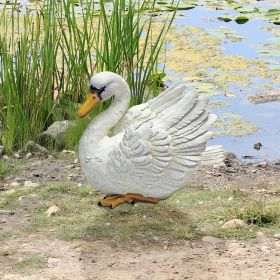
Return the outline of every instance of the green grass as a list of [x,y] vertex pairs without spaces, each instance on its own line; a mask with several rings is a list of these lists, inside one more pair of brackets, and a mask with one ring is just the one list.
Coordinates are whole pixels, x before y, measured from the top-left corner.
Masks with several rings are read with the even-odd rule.
[[[150,85],[154,75],[158,73],[158,57],[165,44],[164,38],[173,20],[175,12],[169,13],[163,21],[162,28],[157,34],[153,34],[152,16],[148,13],[144,14],[147,4],[150,8],[155,6],[155,1],[144,1],[141,5],[136,1],[126,1],[120,0],[114,1],[109,10],[104,0],[96,4],[92,1],[88,0],[83,3],[81,14],[76,13],[74,1],[56,1],[46,0],[38,11],[25,10],[21,15],[16,5],[6,5],[0,13],[0,120],[3,124],[3,132],[0,140],[8,151],[22,148],[28,140],[38,140],[39,134],[55,121],[74,118],[74,113],[77,109],[77,103],[81,102],[88,91],[88,80],[92,74],[100,71],[109,70],[120,74],[126,78],[130,86],[132,94],[132,105],[144,102],[150,94],[158,94],[158,88]],[[75,132],[69,134],[70,139],[68,145],[75,146],[87,122],[81,122]],[[108,103],[98,107],[100,112],[105,109]]]
[[[18,190],[14,193],[4,195],[8,203],[4,208],[21,210],[20,205],[24,204],[30,216],[31,221],[26,225],[21,226],[21,232],[31,234],[37,233],[54,236],[64,240],[81,240],[86,239],[116,241],[126,245],[134,242],[141,244],[155,243],[164,241],[175,242],[182,240],[195,239],[205,235],[230,238],[243,239],[255,237],[258,231],[263,231],[269,236],[273,235],[280,227],[280,202],[276,200],[257,201],[253,198],[242,193],[236,189],[230,190],[210,190],[205,187],[190,186],[189,189],[179,191],[169,198],[156,204],[139,204],[134,207],[128,204],[122,205],[112,210],[98,207],[97,202],[103,195],[89,186],[79,187],[73,184],[44,184],[32,190]],[[234,218],[242,219],[247,223],[247,227],[240,229],[223,229],[221,225]],[[52,205],[58,206],[60,210],[56,215],[48,218],[45,212]],[[24,196],[23,202],[18,201],[19,196]]]
[[1,160],[0,161],[0,176],[6,174],[7,173],[9,169],[8,165],[5,161]]
[[26,256],[25,257],[25,258],[19,262],[14,265],[14,269],[23,271],[21,270],[35,269],[42,268],[46,266],[47,261],[46,257],[40,254],[30,254]]
[[7,231],[1,230],[0,233],[0,242],[4,240],[13,236],[13,233],[11,231]]
[[237,208],[233,210],[233,215],[237,218],[239,218],[245,221],[249,224],[255,224],[260,226],[264,226],[267,224],[272,224],[280,221],[279,220],[280,203],[277,204],[267,203],[263,201],[251,201],[246,206],[242,208]]

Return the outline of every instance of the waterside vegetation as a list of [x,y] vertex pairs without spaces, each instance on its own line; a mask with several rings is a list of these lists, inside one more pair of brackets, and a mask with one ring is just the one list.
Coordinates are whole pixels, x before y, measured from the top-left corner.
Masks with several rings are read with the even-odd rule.
[[[46,0],[34,10],[19,11],[16,4],[9,10],[7,4],[0,13],[0,120],[2,127],[0,131],[0,143],[4,144],[6,151],[10,151],[22,148],[28,140],[38,140],[40,133],[57,120],[75,119],[75,111],[87,92],[88,88],[88,79],[93,73],[106,70],[118,73],[126,78],[130,86],[132,94],[131,105],[139,104],[146,100],[150,94],[157,94],[158,90],[156,77],[158,72],[158,58],[165,45],[164,37],[174,19],[175,11],[168,14],[162,24],[161,31],[153,35],[153,17],[146,12],[155,6],[155,1],[137,4],[132,1],[116,0],[110,10],[103,0],[96,4],[92,1],[87,1],[82,5],[79,15],[75,9],[75,4],[71,1],[62,0],[61,2]],[[89,119],[85,119],[74,132],[69,132],[69,145],[75,146]],[[104,104],[97,109],[93,115],[104,109],[109,104]]]

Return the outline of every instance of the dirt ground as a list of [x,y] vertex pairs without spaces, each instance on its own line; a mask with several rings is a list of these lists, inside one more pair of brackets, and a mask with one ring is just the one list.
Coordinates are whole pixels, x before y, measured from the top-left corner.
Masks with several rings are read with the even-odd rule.
[[[280,239],[267,236],[260,231],[254,239],[237,240],[207,236],[193,240],[174,242],[158,242],[154,244],[141,245],[136,242],[125,246],[116,242],[109,242],[87,238],[81,240],[67,241],[55,238],[51,235],[38,233],[19,235],[15,232],[14,236],[0,240],[0,280],[53,280],[130,279],[158,279],[162,280],[201,279],[250,279],[259,280],[280,279]],[[261,165],[243,164],[235,160],[230,160],[225,165],[215,168],[204,168],[195,175],[192,180],[195,184],[206,184],[211,188],[217,189],[237,186],[255,195],[270,196],[264,184],[279,184],[280,174],[280,165],[276,164]],[[12,190],[17,184],[12,183],[25,184],[26,181],[39,182],[60,182],[69,181],[84,184],[86,181],[74,156],[66,153],[64,157],[55,158],[20,160],[21,166],[17,171],[6,175],[1,178],[0,189],[7,192]],[[28,223],[29,214],[24,212],[20,219],[12,213],[1,211],[0,216],[0,231],[16,229],[19,223]],[[10,265],[17,259],[18,263],[24,259],[25,254],[43,254],[47,257],[43,265],[29,266],[27,270],[21,270]]]

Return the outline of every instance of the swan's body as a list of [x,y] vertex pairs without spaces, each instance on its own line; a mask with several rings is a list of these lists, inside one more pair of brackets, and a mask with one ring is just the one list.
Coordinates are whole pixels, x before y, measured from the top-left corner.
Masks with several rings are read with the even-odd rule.
[[[117,194],[136,193],[141,195],[163,199],[169,196],[175,191],[185,186],[188,178],[195,168],[203,162],[214,163],[222,160],[222,152],[220,147],[212,147],[205,152],[207,140],[213,135],[208,130],[210,125],[215,121],[216,117],[207,111],[207,98],[201,97],[193,93],[184,93],[185,86],[172,87],[153,99],[143,104],[135,106],[127,110],[130,102],[130,90],[124,79],[114,73],[102,72],[93,77],[90,84],[98,93],[101,99],[105,100],[114,95],[114,100],[109,108],[94,119],[87,128],[80,141],[79,156],[81,167],[90,183],[98,189],[107,194]],[[109,131],[113,128],[112,135],[108,136]]]

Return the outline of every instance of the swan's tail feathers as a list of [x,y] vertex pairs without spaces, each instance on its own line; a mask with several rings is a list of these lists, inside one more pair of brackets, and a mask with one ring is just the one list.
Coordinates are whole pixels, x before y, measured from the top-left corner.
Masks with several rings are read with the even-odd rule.
[[225,157],[225,152],[222,146],[218,145],[214,145],[216,146],[211,146],[207,147],[205,151],[201,154],[202,156],[201,161],[201,165],[212,165],[217,164],[223,162],[223,161]]

